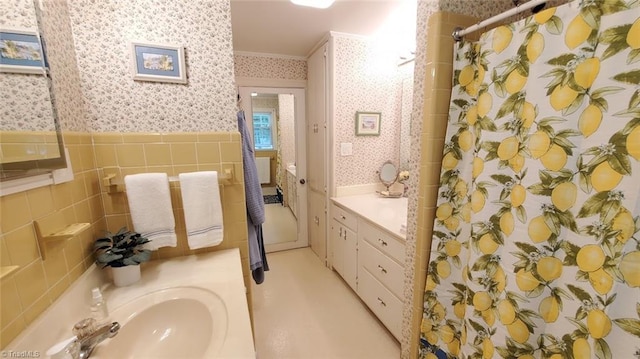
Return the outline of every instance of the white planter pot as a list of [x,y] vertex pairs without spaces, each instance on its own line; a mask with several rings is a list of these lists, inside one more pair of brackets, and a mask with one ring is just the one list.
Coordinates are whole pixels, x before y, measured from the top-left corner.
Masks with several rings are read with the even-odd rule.
[[113,280],[115,285],[119,287],[126,286],[130,285],[140,280],[140,265],[129,265],[131,266],[117,267],[111,267]]

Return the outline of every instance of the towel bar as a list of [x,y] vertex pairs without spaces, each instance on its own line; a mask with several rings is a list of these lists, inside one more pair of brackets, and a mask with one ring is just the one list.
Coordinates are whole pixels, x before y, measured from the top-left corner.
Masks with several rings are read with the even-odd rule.
[[[115,173],[104,174],[106,175],[102,178],[102,185],[106,188],[106,192],[110,194],[115,193],[120,193],[125,192],[125,187],[124,182],[120,180],[116,180],[117,174]],[[229,167],[222,170],[218,174],[219,183],[225,185],[233,184],[235,178],[233,168]],[[169,176],[169,183],[179,182],[178,176]],[[104,168],[105,172],[109,170],[117,170],[113,167],[111,168]]]

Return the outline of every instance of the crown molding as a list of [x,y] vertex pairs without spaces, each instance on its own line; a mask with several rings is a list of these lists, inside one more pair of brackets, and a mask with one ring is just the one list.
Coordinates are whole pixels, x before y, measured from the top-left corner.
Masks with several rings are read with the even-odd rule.
[[356,39],[363,40],[367,40],[371,39],[371,37],[362,35],[348,33],[335,31],[330,31],[329,34],[333,37],[339,37]]
[[306,80],[299,80],[279,79],[263,78],[241,77],[235,77],[236,87],[264,87],[287,88],[306,88],[307,82]]
[[295,60],[306,61],[307,57],[303,56],[285,55],[280,54],[264,53],[257,52],[239,51],[234,51],[233,53],[234,55],[252,57],[278,58],[281,59]]

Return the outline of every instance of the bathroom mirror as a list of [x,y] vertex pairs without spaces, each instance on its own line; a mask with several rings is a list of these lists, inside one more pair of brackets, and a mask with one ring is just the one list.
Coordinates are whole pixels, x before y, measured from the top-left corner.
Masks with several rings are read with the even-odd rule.
[[[0,181],[41,174],[66,166],[61,134],[55,108],[51,77],[47,68],[42,73],[34,74],[4,70],[0,72],[0,86],[3,90],[0,99],[0,134],[1,138],[0,165]],[[31,2],[26,13],[22,2],[10,1],[6,4],[8,13],[21,14],[18,19],[4,19],[3,29],[19,29],[35,34],[41,34],[40,20],[41,11],[35,2]],[[22,42],[17,39],[2,38],[2,49],[11,46],[20,50]],[[21,51],[15,51],[14,55],[20,60]],[[46,60],[45,49],[42,45],[43,55]],[[12,20],[20,21],[12,24]]]
[[386,161],[381,167],[379,172],[379,176],[380,180],[387,188],[387,192],[389,191],[389,187],[395,183],[397,178],[398,172],[396,166],[390,161]]
[[246,122],[254,141],[256,167],[264,198],[266,221],[262,228],[264,236],[265,249],[267,253],[309,246],[307,221],[306,148],[305,90],[301,88],[239,86],[239,93]]
[[410,148],[411,134],[411,117],[413,101],[413,77],[412,62],[411,65],[411,70],[402,81],[401,98],[401,110],[400,133],[400,137],[399,141],[400,145],[399,162],[399,170],[405,170],[409,169]]

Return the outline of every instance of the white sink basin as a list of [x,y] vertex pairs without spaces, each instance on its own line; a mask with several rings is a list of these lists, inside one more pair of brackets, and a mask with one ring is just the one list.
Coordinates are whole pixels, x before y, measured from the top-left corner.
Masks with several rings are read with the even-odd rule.
[[148,262],[142,269],[140,281],[128,287],[114,287],[107,279],[104,272],[94,264],[44,313],[27,327],[18,337],[2,349],[8,352],[37,351],[45,354],[49,348],[69,338],[74,324],[80,320],[90,317],[91,289],[99,286],[110,310],[110,320],[120,322],[121,328],[116,336],[99,343],[91,355],[91,359],[122,358],[183,358],[252,359],[256,357],[252,334],[240,253],[239,249],[235,248]]
[[121,328],[117,335],[100,343],[90,358],[206,358],[215,357],[225,341],[228,321],[227,310],[223,301],[218,295],[205,289],[193,287],[174,287],[145,294],[111,311],[111,320],[120,322]]

